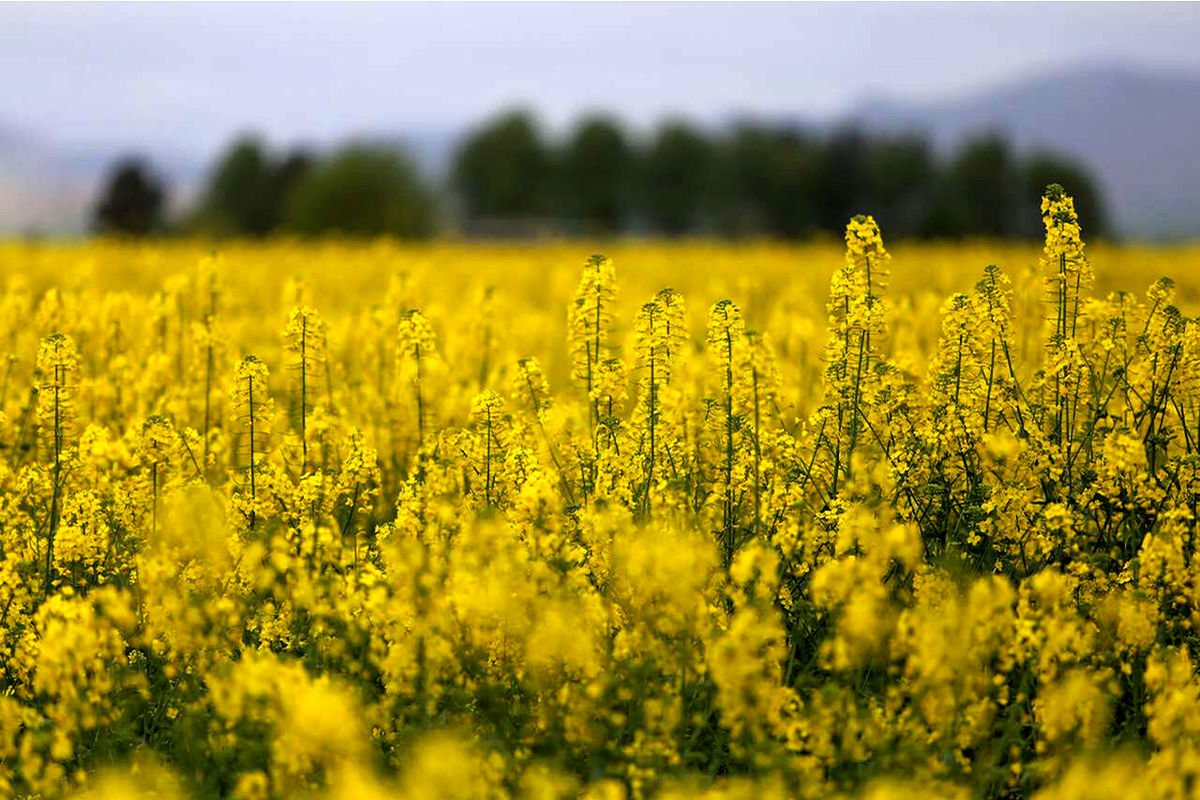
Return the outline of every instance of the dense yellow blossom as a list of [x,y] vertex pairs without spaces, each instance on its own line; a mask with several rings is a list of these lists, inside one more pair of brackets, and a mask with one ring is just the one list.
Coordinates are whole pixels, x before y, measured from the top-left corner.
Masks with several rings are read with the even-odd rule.
[[842,244],[621,243],[580,263],[584,244],[227,243],[217,255],[203,243],[0,244],[0,372],[0,795],[25,798],[590,798],[995,798],[1188,797],[1200,778],[1199,578],[1200,447],[1200,256],[1193,248],[1086,247],[1071,197],[1051,186],[1043,200],[1044,245],[891,243],[869,215],[852,218]]

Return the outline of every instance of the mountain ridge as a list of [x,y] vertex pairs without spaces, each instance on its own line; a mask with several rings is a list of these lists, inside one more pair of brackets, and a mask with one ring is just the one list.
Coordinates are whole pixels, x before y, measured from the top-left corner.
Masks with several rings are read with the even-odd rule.
[[930,135],[935,148],[944,153],[971,135],[992,131],[1005,133],[1020,152],[1048,148],[1069,154],[1095,172],[1120,234],[1135,238],[1179,238],[1200,236],[1200,159],[1194,158],[1195,142],[1200,136],[1200,75],[1122,65],[1098,65],[1015,79],[987,89],[939,101],[913,102],[876,97],[861,100],[844,119],[868,130],[880,132],[922,131]]

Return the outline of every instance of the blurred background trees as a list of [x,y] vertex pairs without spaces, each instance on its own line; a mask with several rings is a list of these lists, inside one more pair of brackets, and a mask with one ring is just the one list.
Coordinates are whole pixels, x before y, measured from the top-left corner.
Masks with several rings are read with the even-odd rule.
[[684,121],[671,120],[663,124],[656,133],[643,159],[639,182],[644,214],[651,230],[669,236],[710,230],[712,213],[721,196],[716,188],[716,176],[713,143],[698,130]]
[[721,179],[726,188],[722,196],[723,211],[720,216],[723,230],[730,235],[761,235],[789,239],[811,235],[815,230],[817,166],[820,162],[819,143],[814,137],[795,129],[773,129],[751,124],[737,125],[719,156],[721,167]]
[[160,179],[155,176],[146,162],[138,157],[129,157],[118,162],[109,173],[93,213],[93,229],[100,234],[139,236],[162,231],[167,197],[166,190]]
[[419,238],[432,235],[437,222],[435,197],[400,148],[382,144],[350,143],[320,158],[302,148],[274,154],[253,134],[238,137],[218,159],[193,215],[184,222],[184,231],[218,237],[255,238],[273,234],[363,236],[391,235],[403,238]]
[[591,115],[578,121],[559,154],[554,185],[553,198],[563,214],[579,223],[587,233],[610,234],[625,228],[629,224],[637,166],[634,147],[629,141],[619,121],[603,115]]
[[560,142],[550,142],[529,112],[517,111],[489,120],[464,139],[453,157],[451,191],[458,200],[461,228],[469,235],[521,235],[531,230],[558,233],[747,236],[797,239],[823,232],[840,235],[847,219],[858,212],[873,213],[891,238],[1039,237],[1041,190],[1049,183],[1060,182],[1076,196],[1089,237],[1105,237],[1109,231],[1099,186],[1086,169],[1054,153],[1021,154],[999,133],[981,133],[948,153],[937,153],[928,139],[919,134],[870,135],[850,125],[821,133],[796,126],[744,121],[713,131],[679,119],[667,119],[647,135],[632,136],[616,118],[600,115],[583,117]]
[[541,219],[555,215],[551,203],[552,169],[549,153],[532,113],[516,109],[486,122],[461,144],[455,156],[451,176],[452,187],[461,205],[465,224],[486,225],[496,222]]
[[206,194],[202,199],[193,225],[215,235],[258,237],[278,231],[284,222],[286,205],[293,190],[313,166],[313,158],[304,150],[296,150],[276,158],[256,136],[244,135],[236,139],[219,159],[210,179]]
[[[1000,133],[982,133],[940,153],[924,135],[871,135],[851,125],[825,130],[747,120],[709,129],[682,119],[666,119],[652,130],[633,133],[617,117],[601,114],[585,115],[558,136],[548,136],[530,110],[517,109],[491,117],[461,139],[438,177],[419,170],[398,144],[360,142],[319,153],[300,148],[277,152],[253,135],[238,136],[217,159],[192,213],[178,226],[183,232],[220,237],[259,237],[271,234],[424,237],[448,230],[470,237],[522,237],[536,235],[636,235],[804,238],[820,234],[840,235],[847,218],[861,212],[874,214],[890,238],[1040,237],[1040,191],[1049,183],[1062,183],[1076,198],[1088,237],[1106,237],[1109,227],[1100,188],[1086,168],[1052,151],[1020,152]],[[115,168],[94,213],[96,230],[138,235],[163,230],[164,189],[142,161],[126,160]]]
[[286,231],[309,236],[328,234],[347,236],[368,236],[391,235],[401,238],[421,238],[430,236],[435,230],[435,201],[407,159],[394,149],[364,145],[349,145],[305,173],[297,182],[284,208],[283,224]]

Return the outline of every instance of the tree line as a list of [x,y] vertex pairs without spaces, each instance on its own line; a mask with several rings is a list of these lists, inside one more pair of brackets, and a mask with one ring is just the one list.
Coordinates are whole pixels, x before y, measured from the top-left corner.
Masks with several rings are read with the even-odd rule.
[[146,163],[132,159],[116,166],[95,209],[95,227],[102,232],[144,233],[174,231],[220,237],[256,237],[272,234],[425,237],[448,230],[469,236],[592,235],[637,235],[802,238],[840,231],[849,216],[867,210],[895,238],[1036,237],[1040,189],[1050,183],[1063,184],[1076,196],[1085,227],[1093,237],[1109,233],[1100,189],[1086,167],[1054,151],[1020,153],[1002,136],[991,132],[966,140],[950,154],[938,154],[925,136],[871,134],[850,125],[828,131],[744,121],[713,131],[680,119],[664,121],[648,136],[633,136],[619,119],[604,115],[583,116],[564,137],[550,138],[530,112],[512,110],[484,122],[459,142],[444,180],[434,182],[421,175],[401,147],[357,142],[321,156],[304,149],[276,152],[255,136],[240,136],[219,156],[195,209],[169,224],[164,215],[166,191]]

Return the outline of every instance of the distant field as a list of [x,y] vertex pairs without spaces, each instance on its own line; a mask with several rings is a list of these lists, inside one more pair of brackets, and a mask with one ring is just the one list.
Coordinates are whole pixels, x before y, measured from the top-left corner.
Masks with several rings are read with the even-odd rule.
[[[147,245],[113,243],[49,245],[0,244],[0,266],[9,284],[25,284],[37,297],[52,288],[90,302],[103,293],[118,292],[128,300],[169,295],[177,309],[169,325],[198,321],[206,300],[198,264],[215,251],[220,258],[220,306],[239,328],[229,345],[246,353],[263,341],[276,345],[280,327],[297,298],[298,280],[304,285],[304,300],[319,310],[335,339],[348,335],[341,323],[372,309],[419,307],[451,348],[470,326],[470,299],[486,291],[492,293],[492,309],[503,309],[505,324],[496,328],[494,345],[513,357],[535,353],[561,377],[568,356],[565,346],[566,302],[573,294],[583,258],[598,251],[610,256],[616,265],[620,290],[613,303],[619,344],[631,345],[629,328],[640,305],[657,290],[670,286],[684,295],[698,340],[709,305],[726,297],[738,303],[750,326],[768,330],[782,348],[795,332],[824,327],[830,277],[844,258],[841,242],[801,245],[650,241],[627,241],[605,246],[586,241],[498,244],[449,243],[428,245],[340,242],[205,243],[169,241]],[[901,337],[909,328],[925,342],[938,331],[937,309],[951,293],[971,291],[987,264],[997,264],[1014,282],[1014,313],[1031,324],[1045,312],[1038,246],[982,241],[965,244],[892,244],[887,312]],[[1113,290],[1142,295],[1161,276],[1176,281],[1176,302],[1186,314],[1200,311],[1200,246],[1129,247],[1101,245],[1088,250],[1097,280],[1092,294],[1100,299]],[[125,324],[146,326],[152,322],[143,314]],[[271,344],[262,357],[274,359]]]
[[622,242],[602,250],[589,242],[406,245],[287,241],[213,246],[197,242],[0,244],[0,336],[6,356],[0,410],[0,788],[15,796],[294,798],[298,796],[523,798],[1002,797],[1179,797],[1195,776],[1200,687],[1192,661],[1200,618],[1196,516],[1200,495],[1200,281],[1200,248],[1082,247],[1071,201],[1052,191],[1044,203],[1046,246],[889,244],[869,217],[850,220],[844,241],[806,245]]

